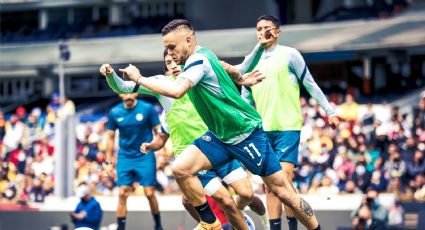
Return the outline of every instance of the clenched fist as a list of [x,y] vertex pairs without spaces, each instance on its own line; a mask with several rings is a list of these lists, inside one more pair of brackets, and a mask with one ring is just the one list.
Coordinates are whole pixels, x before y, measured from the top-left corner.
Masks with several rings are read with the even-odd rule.
[[141,77],[139,69],[133,65],[129,64],[125,69],[119,69],[119,71],[123,73],[129,77],[129,79],[137,83],[137,78],[138,80],[140,76]]
[[106,77],[108,75],[112,74],[114,71],[112,67],[108,64],[104,64],[100,67],[99,72]]

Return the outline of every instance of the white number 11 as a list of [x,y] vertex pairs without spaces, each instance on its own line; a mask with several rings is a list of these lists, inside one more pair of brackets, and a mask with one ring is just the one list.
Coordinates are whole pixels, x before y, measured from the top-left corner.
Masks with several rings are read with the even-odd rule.
[[258,157],[261,157],[261,155],[257,148],[256,147],[253,143],[248,144],[250,145],[244,147],[244,150],[246,150],[253,160],[254,158],[254,156],[250,149],[249,150],[248,146],[252,148],[255,152]]

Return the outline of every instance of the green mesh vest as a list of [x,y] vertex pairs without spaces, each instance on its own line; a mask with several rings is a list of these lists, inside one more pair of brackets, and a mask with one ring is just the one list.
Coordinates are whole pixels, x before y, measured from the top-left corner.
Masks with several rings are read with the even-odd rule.
[[200,82],[191,89],[188,93],[193,104],[201,117],[209,129],[211,131],[222,141],[226,143],[234,144],[236,139],[241,136],[251,133],[256,128],[261,126],[261,119],[259,114],[248,104],[242,99],[236,87],[220,63],[217,57],[207,48],[201,48],[196,52],[207,58],[211,65],[214,72],[218,79],[218,82],[222,91],[222,94],[218,94],[213,92]]
[[208,129],[191,102],[189,97],[186,93],[184,96],[179,99],[175,99],[169,111],[165,115],[168,126],[173,147],[174,156],[176,157],[189,145],[196,139],[202,136]]
[[252,87],[252,91],[256,106],[256,108],[263,120],[263,127],[265,131],[277,131],[300,130],[303,122],[302,118],[300,102],[300,90],[297,78],[295,79],[291,79],[288,67],[288,52],[285,52],[285,47],[277,44],[273,56],[266,59],[261,59],[256,67],[261,72],[267,77],[262,82]]

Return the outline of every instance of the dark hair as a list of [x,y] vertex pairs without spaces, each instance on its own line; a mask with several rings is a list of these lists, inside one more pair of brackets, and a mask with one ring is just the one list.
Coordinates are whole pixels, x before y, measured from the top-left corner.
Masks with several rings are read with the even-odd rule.
[[263,15],[259,17],[256,22],[257,23],[262,20],[271,21],[274,25],[274,26],[278,27],[280,26],[280,22],[278,18],[274,16],[270,15]]
[[168,48],[165,48],[163,52],[163,57],[165,60],[165,58],[168,54]]
[[[168,54],[168,48],[165,48],[163,52],[163,58],[165,62],[165,58]],[[168,70],[167,65],[165,65],[164,70],[166,73]]]
[[161,32],[162,34],[162,36],[164,36],[171,32],[175,30],[183,27],[190,30],[194,32],[194,28],[193,27],[187,20],[181,19],[175,19],[171,21],[166,25],[164,26]]
[[87,183],[83,181],[84,182],[82,182],[77,186],[80,187],[78,186],[89,185]]

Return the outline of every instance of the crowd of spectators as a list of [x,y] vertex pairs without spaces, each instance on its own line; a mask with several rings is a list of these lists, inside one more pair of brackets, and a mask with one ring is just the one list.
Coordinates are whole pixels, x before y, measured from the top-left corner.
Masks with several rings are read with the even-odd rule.
[[304,116],[304,123],[300,145],[301,164],[295,175],[295,183],[301,193],[316,194],[364,193],[371,187],[380,192],[395,193],[398,200],[406,201],[417,200],[425,200],[425,161],[424,157],[425,143],[425,124],[424,120],[425,102],[425,95],[422,95],[418,104],[411,113],[402,114],[398,107],[391,107],[389,116],[384,112],[389,110],[384,108],[379,109],[369,103],[361,113],[360,108],[351,95],[347,95],[345,102],[338,106],[337,112],[342,121],[338,129],[334,130],[326,126],[326,123],[318,106],[312,101],[302,100],[302,109]]
[[7,120],[5,115],[0,111],[0,161],[1,165],[0,172],[0,203],[5,204],[26,204],[29,202],[44,202],[45,197],[53,194],[55,169],[54,166],[54,128],[56,119],[61,116],[73,115],[75,111],[74,103],[70,100],[67,100],[64,107],[60,109],[60,104],[59,95],[55,93],[44,111],[38,107],[33,108],[30,112],[23,107],[18,107],[15,112],[9,116]]
[[[336,131],[327,126],[324,114],[313,100],[301,99],[304,122],[299,149],[300,153],[300,165],[295,173],[294,184],[300,193],[321,195],[367,193],[370,189],[382,193],[393,193],[398,201],[425,201],[425,95],[422,94],[417,105],[409,113],[401,113],[399,108],[382,105],[358,105],[351,95],[347,95],[344,101],[337,106],[337,113],[341,119],[341,124]],[[35,108],[28,112],[21,106],[6,122],[4,114],[0,113],[0,140],[2,165],[0,186],[1,202],[43,202],[45,196],[53,194],[54,174],[54,149],[53,140],[55,119],[63,113],[59,108],[59,98],[55,94],[44,113],[40,108]],[[94,195],[117,195],[118,191],[115,183],[116,175],[111,174],[105,169],[104,158],[107,119],[103,118],[97,121],[81,123],[76,126],[77,148],[75,164],[76,173],[75,184],[87,183]],[[156,153],[158,173],[158,190],[164,194],[178,193],[179,189],[172,176],[170,165],[173,160],[170,145]],[[257,193],[264,192],[263,185],[254,178],[254,185]],[[75,112],[72,102],[68,100],[67,115]],[[135,183],[134,194],[143,194],[143,189]]]

